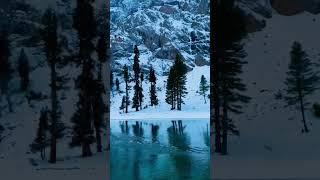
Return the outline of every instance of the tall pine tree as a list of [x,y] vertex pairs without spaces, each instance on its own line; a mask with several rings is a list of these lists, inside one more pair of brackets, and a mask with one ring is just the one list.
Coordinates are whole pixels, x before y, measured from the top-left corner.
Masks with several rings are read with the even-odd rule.
[[[246,37],[247,33],[245,25],[245,16],[243,12],[234,2],[234,0],[225,0],[218,2],[216,23],[220,25],[216,27],[215,42],[216,40],[215,58],[212,65],[215,72],[213,77],[214,91],[213,101],[217,104],[214,105],[215,113],[216,143],[216,151],[220,152],[224,155],[228,153],[227,144],[228,146],[228,132],[239,133],[235,127],[229,115],[229,112],[236,113],[241,113],[241,107],[242,103],[248,103],[250,98],[241,93],[246,90],[246,85],[244,84],[239,76],[242,72],[242,66],[246,63],[243,59],[246,55],[243,49],[243,44],[240,42]],[[223,115],[219,115],[221,111]],[[222,130],[222,134],[217,134],[221,132]]]
[[116,89],[119,93],[120,91],[120,83],[118,78],[116,78],[116,83],[115,81],[116,87]]
[[91,92],[93,93],[92,102],[92,107],[94,119],[94,124],[95,132],[97,147],[97,152],[102,152],[102,143],[101,134],[102,128],[105,124],[105,115],[107,111],[107,108],[105,103],[104,102],[103,96],[105,95],[105,89],[103,83],[104,82],[100,79],[99,79],[95,81],[94,80],[93,89],[95,91]]
[[8,108],[10,112],[13,112],[12,105],[10,100],[9,83],[12,77],[13,69],[12,69],[9,57],[11,56],[10,47],[9,35],[7,31],[3,30],[2,30],[0,34],[0,95],[5,95],[8,103]]
[[86,61],[83,65],[82,73],[81,74],[76,81],[76,88],[79,89],[78,94],[79,99],[76,105],[77,108],[71,119],[73,125],[72,140],[70,144],[71,147],[80,146],[82,147],[82,157],[86,157],[92,155],[91,147],[90,146],[94,141],[94,137],[93,135],[94,131],[92,126],[93,122],[93,114],[92,109],[93,111],[92,100],[93,100],[91,94],[94,90],[96,84],[93,84],[94,80],[92,71],[93,65],[92,61]]
[[156,93],[156,82],[157,78],[156,80],[155,70],[151,67],[150,69],[149,76],[149,81],[151,85],[150,86],[150,100],[151,106],[155,106],[158,105],[158,99]]
[[292,49],[290,53],[291,59],[289,66],[289,70],[287,73],[288,76],[285,82],[287,86],[287,94],[285,98],[289,106],[295,106],[299,107],[302,116],[303,128],[303,132],[309,132],[309,129],[307,125],[305,114],[305,109],[309,104],[306,98],[309,94],[310,95],[317,89],[316,86],[319,80],[319,78],[317,74],[313,72],[312,67],[312,63],[308,57],[307,53],[303,49],[299,42],[293,42]]
[[184,98],[187,93],[186,84],[187,79],[186,76],[187,71],[187,67],[184,63],[179,55],[176,55],[176,58],[174,66],[176,74],[176,78],[175,81],[177,90],[176,95],[177,105],[177,109],[180,110],[182,109],[182,104],[184,104],[183,98]]
[[134,95],[132,101],[132,107],[136,109],[136,111],[139,111],[139,106],[141,110],[141,102],[143,97],[142,92],[142,88],[140,82],[140,73],[141,71],[139,63],[139,51],[137,45],[135,45],[134,50],[134,62],[133,66],[134,76],[134,82],[135,84],[133,88],[134,88]]
[[209,89],[209,86],[208,86],[206,78],[205,78],[203,74],[201,77],[199,88],[199,93],[202,97],[203,96],[205,102],[206,104],[206,98],[207,94],[206,94]]
[[[99,37],[97,46],[97,50],[99,63],[98,78],[99,79],[95,81],[93,96],[93,100],[92,102],[93,106],[95,134],[96,134],[97,150],[98,152],[102,152],[101,131],[102,127],[106,124],[105,119],[105,113],[107,113],[107,107],[105,103],[104,102],[103,98],[105,95],[105,87],[103,81],[102,75],[102,71],[104,64],[107,60],[107,40],[106,33],[103,32],[105,31],[98,31],[99,33]],[[110,77],[111,89],[113,85],[113,77]],[[100,26],[105,24],[100,22]],[[112,76],[112,71],[111,74]]]
[[125,113],[128,113],[128,107],[130,104],[129,96],[129,92],[131,88],[129,84],[130,80],[130,76],[129,71],[127,66],[125,64],[123,71],[123,75],[125,83],[125,94],[126,92],[125,99]]
[[50,145],[50,163],[56,163],[57,145],[57,139],[63,136],[63,132],[64,126],[60,119],[61,113],[58,98],[58,90],[62,88],[59,84],[63,78],[57,74],[56,67],[59,61],[60,61],[59,54],[60,51],[58,43],[58,36],[57,29],[58,31],[57,22],[57,18],[55,12],[51,9],[47,9],[44,14],[42,18],[42,23],[44,27],[42,30],[42,37],[45,44],[45,51],[48,65],[50,69],[50,79],[51,77],[50,84],[51,92],[50,99],[51,97],[50,126],[50,132],[51,136]]
[[171,105],[171,110],[175,109],[180,110],[182,109],[182,104],[184,104],[183,98],[184,98],[187,93],[187,90],[185,86],[186,84],[186,78],[187,68],[186,66],[179,55],[176,55],[176,57],[175,61],[173,65],[170,69],[166,87],[166,102]]
[[[73,28],[77,30],[79,42],[79,63],[82,67],[82,71],[76,82],[76,87],[79,91],[79,99],[77,105],[77,110],[72,118],[73,126],[73,135],[72,139],[71,146],[82,146],[82,156],[85,157],[93,155],[90,146],[94,141],[92,124],[93,124],[93,109],[94,104],[92,104],[93,94],[95,91],[94,75],[93,74],[94,64],[91,55],[95,49],[93,41],[96,36],[97,30],[97,23],[95,17],[94,9],[92,4],[95,0],[77,0],[75,11],[73,17]],[[104,57],[100,59],[104,62]]]
[[20,55],[18,61],[18,70],[20,77],[20,88],[22,91],[26,91],[29,85],[29,70],[30,72],[29,61],[27,55],[25,53],[24,49],[22,48],[20,52]]
[[123,112],[125,112],[124,109],[125,111],[126,101],[126,96],[123,96],[121,104],[122,105],[118,108],[121,110],[123,110]]
[[45,150],[49,143],[48,144],[47,132],[49,129],[48,120],[49,122],[49,111],[46,109],[42,109],[40,113],[40,115],[38,127],[36,138],[35,138],[33,143],[30,146],[31,150],[33,153],[41,151],[40,152],[41,158],[43,161],[46,157],[46,152]]
[[166,103],[170,104],[171,106],[171,110],[174,110],[176,107],[175,93],[176,89],[175,91],[174,76],[175,76],[174,72],[174,69],[171,67],[169,71],[169,73],[166,85],[166,100],[165,98]]

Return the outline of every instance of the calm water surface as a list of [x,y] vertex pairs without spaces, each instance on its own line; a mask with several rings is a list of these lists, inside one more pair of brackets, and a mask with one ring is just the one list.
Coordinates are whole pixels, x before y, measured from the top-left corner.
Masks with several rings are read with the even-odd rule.
[[135,121],[131,120],[126,122],[126,121],[111,120],[111,152],[110,156],[111,168],[111,180],[199,180],[209,180],[210,153],[209,144],[209,131],[208,133],[209,120],[186,120],[173,122],[169,120],[147,120]]

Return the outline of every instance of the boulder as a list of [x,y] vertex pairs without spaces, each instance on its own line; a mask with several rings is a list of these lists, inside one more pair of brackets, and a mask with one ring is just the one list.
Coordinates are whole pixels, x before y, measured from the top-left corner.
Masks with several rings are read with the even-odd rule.
[[204,57],[199,54],[198,53],[195,57],[194,63],[196,64],[194,65],[201,66],[209,66],[210,64]]
[[167,14],[172,14],[176,13],[176,9],[170,6],[166,5],[162,6],[159,10],[161,12]]
[[[164,59],[175,60],[177,54],[179,54],[181,57],[181,54],[178,49],[177,50],[174,46],[170,45],[171,46],[167,46],[162,48],[155,53],[155,57],[160,59]],[[183,56],[182,58],[184,59]]]

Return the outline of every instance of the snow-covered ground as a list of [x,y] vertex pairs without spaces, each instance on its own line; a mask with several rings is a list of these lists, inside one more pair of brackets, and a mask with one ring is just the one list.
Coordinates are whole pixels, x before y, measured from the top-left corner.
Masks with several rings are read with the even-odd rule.
[[[253,99],[244,109],[244,114],[233,117],[240,131],[240,137],[231,137],[229,142],[230,152],[229,156],[220,156],[216,154],[213,155],[213,174],[215,178],[255,179],[262,178],[305,179],[313,178],[320,179],[320,174],[318,166],[320,163],[320,120],[313,115],[311,106],[308,107],[307,112],[308,127],[311,129],[311,133],[301,133],[302,125],[300,112],[294,108],[286,107],[283,99],[276,99],[275,95],[279,90],[285,95],[284,84],[290,58],[289,54],[293,41],[299,41],[310,56],[313,62],[319,62],[319,56],[320,48],[319,43],[320,21],[319,15],[313,15],[306,13],[293,16],[282,16],[274,13],[272,18],[267,21],[267,26],[263,31],[251,34],[247,40],[245,48],[248,54],[247,59],[248,63],[244,68],[243,78],[248,87],[247,94]],[[314,95],[308,98],[310,103],[320,102],[320,91],[318,90]],[[313,69],[318,70],[317,66]]]
[[[71,87],[70,90],[59,93],[59,97],[65,96],[65,99],[60,99],[61,105],[63,110],[63,114],[61,120],[67,127],[64,138],[59,140],[57,146],[57,164],[52,164],[48,163],[50,149],[46,148],[46,160],[41,160],[39,152],[34,154],[30,152],[30,145],[33,141],[36,135],[39,121],[40,111],[44,106],[50,107],[50,100],[46,99],[39,101],[32,101],[29,105],[24,93],[16,92],[19,87],[19,79],[16,74],[14,78],[11,82],[11,88],[15,92],[11,97],[14,113],[9,113],[4,107],[0,119],[0,123],[5,129],[1,135],[0,150],[0,162],[1,176],[3,180],[17,180],[22,178],[27,179],[40,180],[44,179],[53,180],[67,180],[74,179],[83,180],[103,178],[106,179],[107,164],[106,163],[108,154],[104,151],[101,153],[96,153],[95,145],[91,145],[94,156],[87,158],[81,158],[81,148],[76,148],[72,149],[68,146],[71,141],[71,129],[72,125],[70,119],[75,109],[74,105],[77,100],[77,93],[73,86],[73,80],[69,81],[67,85]],[[30,66],[35,69],[30,73],[31,85],[31,89],[37,92],[41,92],[48,95],[49,91],[49,70],[46,61],[40,52],[35,48],[24,48],[29,59]],[[78,69],[73,66],[68,66],[58,72],[63,73],[69,72],[70,78],[75,78],[78,74]],[[16,60],[20,50],[15,44],[11,44],[16,48],[14,49],[12,59]],[[106,133],[103,133],[103,149],[107,147],[105,139],[107,138]],[[6,99],[2,97],[0,104],[3,108],[6,104]]]
[[[118,108],[121,106],[121,102],[122,98],[125,93],[119,93],[114,89],[111,95],[111,114],[110,118],[114,120],[118,119],[184,119],[201,118],[208,119],[210,116],[210,110],[208,98],[206,100],[207,102],[204,101],[203,96],[199,95],[198,90],[199,92],[200,79],[203,74],[209,83],[210,79],[210,66],[203,66],[201,67],[196,67],[191,71],[187,75],[187,81],[186,86],[188,93],[184,99],[185,103],[182,107],[182,111],[170,110],[170,105],[165,102],[165,98],[166,88],[165,90],[167,76],[158,76],[157,84],[157,88],[161,88],[157,91],[157,95],[159,100],[159,105],[151,108],[150,103],[149,91],[150,83],[145,79],[143,86],[144,97],[143,106],[148,105],[147,108],[137,112],[129,106],[129,113],[124,113]],[[123,92],[125,89],[125,84],[122,77],[118,77],[121,83],[120,88]],[[130,101],[133,96],[133,89],[130,92]],[[133,82],[129,85],[133,86]]]

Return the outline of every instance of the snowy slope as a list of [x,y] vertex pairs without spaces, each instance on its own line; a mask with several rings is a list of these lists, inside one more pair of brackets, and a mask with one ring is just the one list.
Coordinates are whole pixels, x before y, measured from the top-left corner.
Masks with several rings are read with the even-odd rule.
[[[16,71],[14,73],[14,78],[10,81],[11,99],[13,106],[14,113],[8,112],[7,101],[3,95],[0,99],[0,124],[4,127],[4,131],[0,136],[0,167],[2,175],[1,179],[5,180],[28,179],[43,179],[54,180],[59,179],[63,180],[74,179],[84,180],[93,179],[106,178],[106,163],[107,159],[106,146],[106,133],[103,131],[103,153],[96,153],[95,145],[92,145],[93,156],[89,158],[81,158],[81,148],[76,148],[72,149],[68,146],[71,140],[71,123],[70,119],[75,110],[75,103],[78,101],[77,92],[74,88],[74,80],[78,75],[81,70],[72,63],[68,63],[63,69],[58,69],[59,75],[66,74],[70,79],[66,84],[69,88],[58,93],[63,113],[61,119],[66,126],[65,137],[57,142],[57,164],[50,164],[45,160],[41,160],[39,153],[34,154],[30,152],[30,144],[34,141],[38,126],[40,111],[43,107],[50,107],[50,100],[46,98],[39,100],[34,100],[28,103],[25,93],[19,91],[20,80]],[[24,43],[24,41],[33,36],[33,29],[39,26],[39,19],[41,11],[49,6],[59,10],[58,14],[68,14],[71,6],[67,6],[67,1],[64,1],[66,4],[61,4],[62,0],[53,0],[42,2],[35,0],[25,0],[35,7],[32,12],[13,11],[13,19],[8,19],[13,22],[21,22],[13,25],[19,27],[26,22],[30,24],[29,29],[31,33],[25,33],[21,32],[10,36],[12,56],[10,58],[11,64],[15,70],[17,66],[17,59],[19,56],[21,48],[24,48],[29,60],[31,69],[30,76],[30,91],[39,92],[46,96],[50,94],[49,85],[49,71],[41,43],[35,44]],[[68,29],[59,29],[59,32],[67,39],[67,43],[62,44],[70,49],[63,54],[65,55],[75,53],[77,49],[74,48],[77,43],[75,32]],[[47,160],[50,152],[48,148],[46,150]],[[15,16],[15,12],[20,12],[20,15]],[[60,22],[66,24],[69,22]],[[14,4],[14,1],[9,2]]]
[[[214,169],[214,176],[218,178],[291,178],[299,179],[320,178],[320,174],[317,167],[320,162],[320,145],[319,141],[320,133],[320,119],[315,118],[310,107],[307,110],[307,115],[308,125],[311,129],[311,133],[305,134],[301,133],[302,125],[300,112],[294,108],[286,107],[284,101],[275,99],[275,95],[279,90],[284,94],[284,83],[289,61],[289,54],[293,41],[297,41],[301,42],[304,48],[309,55],[313,62],[319,63],[319,54],[320,50],[318,40],[318,34],[320,30],[320,16],[307,13],[291,16],[282,16],[274,13],[272,18],[267,20],[267,27],[262,31],[251,34],[246,42],[246,50],[248,54],[246,59],[248,63],[244,68],[244,72],[243,77],[248,87],[247,93],[253,100],[244,108],[244,114],[233,117],[240,131],[240,137],[231,137],[229,144],[230,150],[230,156],[223,157],[219,156],[215,156]],[[308,99],[311,103],[320,102],[320,91],[316,91],[314,95]],[[315,69],[319,69],[318,65]]]
[[[181,119],[204,118],[209,119],[209,102],[205,103],[203,96],[199,95],[198,91],[201,75],[204,75],[209,83],[210,77],[210,69],[209,65],[204,67],[197,67],[192,71],[187,74],[187,82],[186,86],[188,93],[184,100],[186,105],[182,105],[182,111],[170,111],[170,105],[165,102],[165,95],[166,91],[165,88],[166,84],[167,76],[160,76],[157,81],[157,87],[161,89],[157,91],[157,95],[159,100],[159,105],[155,107],[150,106],[149,91],[150,83],[144,82],[143,86],[144,92],[145,98],[144,96],[143,106],[148,105],[149,107],[141,111],[137,112],[133,109],[129,108],[129,113],[127,114],[122,112],[119,108],[121,104],[123,93],[119,93],[115,90],[111,96],[111,120],[120,119],[170,119]],[[125,89],[125,84],[126,83],[122,82],[120,88],[123,92]],[[132,98],[134,93],[131,89],[130,96]],[[133,86],[133,83],[130,84]]]

